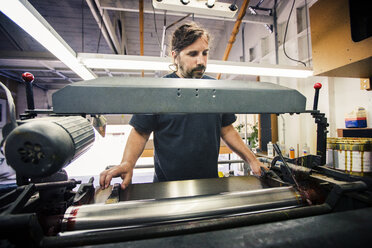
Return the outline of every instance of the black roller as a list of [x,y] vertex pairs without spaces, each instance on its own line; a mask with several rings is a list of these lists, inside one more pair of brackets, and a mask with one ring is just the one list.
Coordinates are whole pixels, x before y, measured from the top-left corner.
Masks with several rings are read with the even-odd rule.
[[43,177],[48,176],[58,171],[64,167],[88,148],[93,143],[95,138],[93,129],[90,123],[85,118],[78,116],[72,116],[68,117],[50,117],[30,120],[26,121],[11,132],[6,138],[4,147],[7,163],[13,167],[17,174],[28,178]]

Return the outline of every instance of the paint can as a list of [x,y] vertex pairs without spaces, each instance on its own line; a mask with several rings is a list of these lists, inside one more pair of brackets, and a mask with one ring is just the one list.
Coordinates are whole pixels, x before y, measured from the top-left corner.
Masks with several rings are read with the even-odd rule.
[[345,138],[334,138],[330,140],[327,140],[327,149],[332,150],[332,164],[328,158],[327,165],[331,164],[334,169],[345,171],[344,172],[349,174],[363,176],[367,174],[372,174],[372,138]]

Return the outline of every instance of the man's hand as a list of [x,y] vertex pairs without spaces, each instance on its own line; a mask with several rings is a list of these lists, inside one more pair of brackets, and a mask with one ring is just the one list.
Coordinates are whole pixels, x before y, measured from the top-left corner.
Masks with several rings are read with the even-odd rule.
[[266,171],[270,169],[268,168],[262,163],[258,160],[257,159],[250,163],[250,165],[251,169],[254,175],[259,176],[263,175],[261,170],[266,170]]
[[124,190],[131,182],[131,181],[133,174],[133,170],[134,169],[129,166],[118,165],[104,171],[100,173],[100,187],[103,189],[107,188],[110,184],[112,178],[120,176],[123,180],[121,184],[121,188]]

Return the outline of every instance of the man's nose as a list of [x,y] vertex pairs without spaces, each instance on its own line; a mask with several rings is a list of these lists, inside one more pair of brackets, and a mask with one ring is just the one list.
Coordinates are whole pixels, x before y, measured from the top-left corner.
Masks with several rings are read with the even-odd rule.
[[201,54],[197,56],[197,64],[199,65],[200,64],[205,65],[205,60],[203,55]]

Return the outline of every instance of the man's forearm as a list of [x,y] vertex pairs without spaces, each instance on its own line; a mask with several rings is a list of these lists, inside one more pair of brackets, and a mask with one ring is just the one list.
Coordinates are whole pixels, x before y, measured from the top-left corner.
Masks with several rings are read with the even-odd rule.
[[231,124],[230,126],[224,127],[222,128],[221,132],[221,136],[224,141],[229,148],[245,161],[249,163],[250,163],[257,160],[256,156],[255,155],[244,143],[238,133]]
[[123,155],[121,163],[122,166],[128,166],[132,168],[133,169],[138,159],[141,155],[149,138],[150,134],[139,132],[134,128],[131,131],[126,144]]

